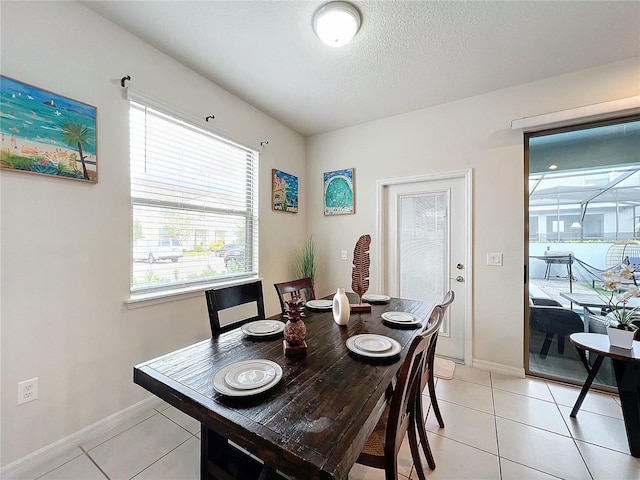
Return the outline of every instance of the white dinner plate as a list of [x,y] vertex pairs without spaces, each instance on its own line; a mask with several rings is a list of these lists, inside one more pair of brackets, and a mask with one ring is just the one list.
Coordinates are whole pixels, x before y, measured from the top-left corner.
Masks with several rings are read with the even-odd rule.
[[[402,349],[400,343],[395,340],[388,337],[370,334],[363,334],[361,335],[355,335],[347,339],[346,345],[349,350],[359,355],[374,358],[380,358],[391,357],[398,354]],[[392,346],[388,350],[382,351],[372,351],[364,350],[358,347],[357,343],[362,336],[372,337],[373,336],[382,338],[389,342]]]
[[410,313],[404,312],[383,312],[381,316],[385,320],[391,323],[402,325],[414,325],[422,323],[422,319]]
[[362,296],[362,300],[367,302],[380,303],[384,303],[390,301],[391,297],[387,296],[388,295],[374,294],[365,294]]
[[276,370],[271,364],[259,361],[252,361],[248,362],[243,362],[228,371],[224,378],[225,382],[232,388],[244,390],[250,390],[259,388],[272,382],[276,374]]
[[355,346],[361,350],[368,352],[383,352],[388,350],[392,348],[392,345],[388,338],[379,335],[371,334],[363,334],[358,336],[354,342]]
[[251,336],[265,336],[274,335],[283,331],[285,325],[282,321],[264,320],[257,321],[251,322],[242,325],[241,330],[244,333]]
[[[256,359],[232,363],[223,367],[215,373],[212,379],[213,388],[219,393],[227,396],[240,397],[256,395],[264,392],[272,388],[279,383],[283,375],[282,368],[276,363],[270,360]],[[264,367],[269,366],[275,370],[275,374],[269,382],[257,388],[245,389],[232,387],[227,382],[227,374],[249,364],[262,364]]]
[[308,300],[305,305],[309,308],[323,310],[328,310],[332,309],[333,305],[333,301],[331,300],[324,300],[320,299],[322,300]]

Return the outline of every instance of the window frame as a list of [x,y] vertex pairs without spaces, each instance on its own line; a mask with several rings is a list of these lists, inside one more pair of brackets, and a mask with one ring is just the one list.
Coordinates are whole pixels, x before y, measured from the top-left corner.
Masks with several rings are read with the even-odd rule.
[[[259,150],[246,142],[240,141],[228,134],[217,131],[210,131],[199,126],[199,121],[175,109],[136,92],[128,91],[129,113],[135,108],[144,109],[145,116],[149,112],[160,117],[165,117],[178,128],[182,127],[186,128],[210,142],[219,142],[219,147],[235,149],[239,157],[245,156],[244,163],[236,164],[246,171],[244,198],[245,209],[214,208],[210,205],[205,207],[193,205],[177,200],[171,201],[159,199],[154,195],[145,196],[135,192],[136,181],[140,182],[141,177],[135,178],[133,153],[130,153],[130,183],[129,198],[131,203],[130,266],[129,297],[125,302],[128,308],[132,308],[201,295],[203,290],[254,281],[258,278],[259,177]],[[134,210],[141,207],[146,208],[165,208],[176,213],[192,215],[196,213],[205,219],[200,223],[193,225],[193,235],[199,234],[209,228],[211,232],[214,216],[224,217],[223,224],[237,222],[239,217],[244,225],[245,264],[242,272],[229,271],[204,278],[190,279],[181,271],[182,278],[156,285],[148,285],[136,288],[134,284],[134,258],[136,220]],[[129,123],[130,147],[133,143],[132,130],[133,120],[130,113]],[[156,185],[162,195],[162,181]],[[205,185],[212,188],[216,187],[215,182]],[[146,148],[147,137],[143,139]],[[145,152],[145,161],[149,159]]]

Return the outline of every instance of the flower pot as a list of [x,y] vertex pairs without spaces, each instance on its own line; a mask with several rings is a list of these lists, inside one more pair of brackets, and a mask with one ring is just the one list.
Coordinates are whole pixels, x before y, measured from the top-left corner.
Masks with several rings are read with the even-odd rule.
[[633,345],[634,336],[635,332],[631,330],[624,330],[609,326],[607,328],[607,333],[609,338],[609,342],[611,346],[627,349],[631,349]]

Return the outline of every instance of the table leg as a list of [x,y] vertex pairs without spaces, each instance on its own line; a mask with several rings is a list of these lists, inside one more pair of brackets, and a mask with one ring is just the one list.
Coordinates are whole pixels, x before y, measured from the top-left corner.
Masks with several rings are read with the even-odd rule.
[[640,365],[627,363],[619,360],[613,360],[614,369],[620,398],[622,406],[623,416],[631,455],[640,459]]
[[571,412],[570,417],[575,418],[585,398],[587,393],[590,388],[597,373],[604,359],[604,356],[598,355],[595,361],[593,366],[588,371],[588,376],[585,382],[573,408]]

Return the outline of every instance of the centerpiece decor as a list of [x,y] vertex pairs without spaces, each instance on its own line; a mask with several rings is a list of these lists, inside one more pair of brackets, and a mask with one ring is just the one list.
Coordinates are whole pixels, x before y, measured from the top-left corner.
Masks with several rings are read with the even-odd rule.
[[291,301],[286,301],[285,313],[283,318],[287,320],[284,329],[283,336],[284,334],[283,346],[285,356],[303,356],[307,354],[306,333],[306,326],[302,320],[305,315],[303,311],[304,305],[304,300],[300,298],[296,298]]
[[347,325],[350,318],[350,308],[349,301],[344,288],[338,288],[336,293],[333,298],[332,311],[335,322],[339,325]]
[[[640,297],[640,291],[635,281],[634,274],[634,267],[623,263],[619,268],[608,271],[602,275],[603,281],[603,289],[610,293],[602,296],[606,299],[610,311],[600,319],[607,327],[607,332],[611,346],[628,349],[632,348],[634,336],[638,327],[632,322],[640,318],[640,308],[629,306],[629,299]],[[621,292],[621,284],[626,281],[632,281],[634,283]]]
[[354,250],[352,274],[352,290],[358,295],[359,303],[350,305],[351,312],[371,312],[371,304],[363,304],[362,297],[367,291],[369,287],[369,274],[370,260],[369,253],[371,240],[371,236],[367,234],[360,237],[355,246]]

